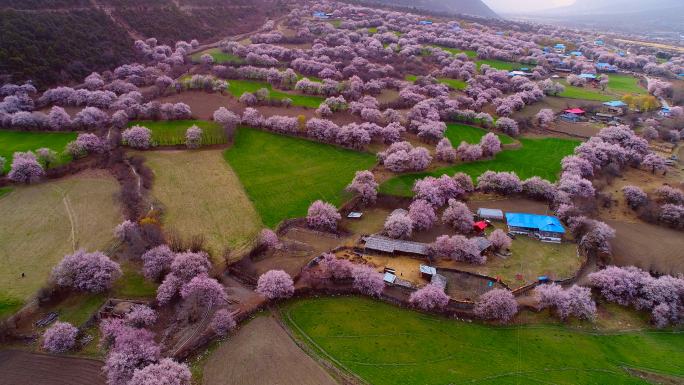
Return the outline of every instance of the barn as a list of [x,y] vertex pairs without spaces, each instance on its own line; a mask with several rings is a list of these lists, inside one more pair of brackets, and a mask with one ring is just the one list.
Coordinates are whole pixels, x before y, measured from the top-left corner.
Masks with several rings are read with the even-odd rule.
[[560,243],[565,230],[559,220],[555,217],[539,215],[515,213],[505,213],[509,231],[515,233],[522,234],[526,234],[538,237],[543,242],[547,242]]
[[388,254],[397,255],[403,254],[403,255],[419,257],[423,258],[428,256],[429,248],[428,244],[393,239],[376,235],[371,235],[366,238],[366,242],[363,248],[368,251],[377,252]]

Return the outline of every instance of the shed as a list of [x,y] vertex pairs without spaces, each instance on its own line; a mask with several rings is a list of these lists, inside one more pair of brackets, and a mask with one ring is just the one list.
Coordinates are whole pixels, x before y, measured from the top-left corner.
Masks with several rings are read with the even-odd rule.
[[570,53],[570,55],[577,56],[581,56],[583,55],[582,52],[576,51],[574,51]]
[[479,208],[477,211],[477,216],[481,218],[486,219],[502,221],[504,220],[504,215],[502,211],[498,209]]
[[435,268],[430,266],[426,266],[421,264],[419,267],[421,277],[429,281],[431,281],[432,277],[436,274],[436,270]]
[[611,101],[607,102],[604,102],[603,105],[610,107],[625,107],[629,106],[625,103],[621,101]]
[[385,273],[385,274],[383,278],[384,281],[390,283],[394,283],[396,279],[396,275],[389,273]]
[[397,214],[408,215],[408,211],[404,209],[399,208],[392,211],[391,215]]
[[480,234],[484,232],[484,230],[487,226],[488,225],[484,222],[480,221],[481,222],[477,222],[473,225],[473,229],[476,233]]
[[426,25],[431,25],[434,23],[430,21],[426,21],[424,20],[419,22],[421,23],[419,24]]
[[567,109],[563,111],[564,113],[568,114],[572,114],[581,115],[585,114],[585,111],[581,109],[577,108],[572,108],[574,109]]
[[559,118],[565,121],[574,123],[579,121],[580,117],[579,115],[572,113],[568,113],[570,114],[562,114],[558,117],[561,117]]
[[354,212],[353,211],[349,213],[347,217],[350,218],[361,218],[361,217],[363,214],[362,213]]
[[580,74],[579,77],[589,79],[596,79],[596,75],[590,74]]
[[480,252],[481,253],[485,252],[490,246],[491,248],[491,243],[487,238],[481,237],[474,237],[476,238],[472,238],[476,241],[476,243]]
[[595,115],[597,119],[602,120],[611,120],[613,119],[613,115],[609,114],[601,113],[596,113]]
[[425,257],[428,255],[429,247],[427,244],[409,241],[397,240],[372,234],[371,236],[366,237],[366,242],[364,246],[365,249],[384,253],[395,254],[404,254],[416,256]]

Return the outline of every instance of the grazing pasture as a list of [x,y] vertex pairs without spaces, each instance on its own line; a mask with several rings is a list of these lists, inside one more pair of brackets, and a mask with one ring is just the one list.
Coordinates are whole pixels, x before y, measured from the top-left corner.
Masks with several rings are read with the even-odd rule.
[[292,301],[282,311],[284,318],[319,353],[328,355],[346,369],[359,375],[372,384],[435,384],[478,383],[497,384],[538,383],[569,384],[650,384],[646,379],[631,375],[624,368],[659,374],[679,379],[684,376],[684,369],[679,363],[683,358],[684,336],[680,333],[642,331],[614,334],[582,331],[584,326],[575,330],[562,326],[545,325],[513,326],[490,326],[477,323],[461,322],[423,314],[361,297],[321,298]]
[[201,56],[205,54],[210,54],[213,58],[215,63],[228,63],[232,61],[237,62],[244,62],[245,59],[233,54],[223,53],[220,48],[212,48],[199,53],[195,54],[191,56],[192,60],[196,62],[199,62]]
[[261,82],[244,80],[229,80],[230,87],[228,91],[238,98],[245,92],[255,92],[262,88],[267,88],[270,92],[269,98],[274,97],[278,99],[290,98],[293,106],[294,105],[317,108],[325,99],[320,97],[301,94],[294,90],[292,94],[273,90],[271,84],[265,82]]
[[187,129],[194,125],[198,126],[203,131],[202,136],[202,145],[219,144],[228,142],[228,138],[222,128],[218,123],[202,121],[188,120],[184,121],[158,121],[154,122],[148,121],[135,121],[129,124],[129,127],[137,125],[146,127],[152,131],[151,140],[160,146],[177,145],[184,145],[186,140],[185,135]]
[[[447,129],[444,136],[449,139],[453,146],[457,147],[463,140],[470,144],[475,144],[480,142],[481,138],[491,131],[489,131],[476,127],[462,124],[451,123],[447,123]],[[495,133],[503,145],[515,143],[514,139],[508,136],[497,133]]]
[[85,248],[89,251],[105,250],[114,243],[113,228],[123,220],[113,199],[119,188],[118,183],[112,179],[73,178],[52,183],[15,187],[10,193],[0,197],[0,210],[3,214],[0,219],[0,263],[3,267],[0,271],[0,315],[11,313],[47,282],[52,267],[58,263],[66,253],[70,253],[79,248]]
[[579,145],[580,141],[554,138],[546,138],[542,139],[519,139],[523,148],[512,150],[504,150],[496,155],[495,159],[464,163],[426,172],[401,175],[388,180],[380,186],[380,192],[393,195],[404,196],[412,196],[411,188],[415,180],[430,176],[438,177],[444,174],[452,175],[458,172],[464,172],[472,177],[476,184],[476,178],[488,170],[499,172],[515,172],[521,179],[527,179],[533,176],[539,176],[552,182],[556,181],[561,168],[560,160],[564,157],[573,153],[573,149]]
[[0,130],[0,156],[6,159],[5,171],[9,172],[14,152],[19,152],[34,151],[40,148],[50,148],[59,154],[60,163],[67,162],[72,158],[68,156],[61,155],[67,143],[74,141],[77,137],[79,133],[33,132],[14,131],[6,130]]
[[142,154],[147,159],[146,163],[153,171],[155,178],[152,194],[165,208],[163,221],[168,230],[177,232],[185,238],[201,234],[216,263],[226,245],[237,249],[255,236],[262,226],[259,216],[235,173],[222,157],[222,150],[200,150],[198,151],[164,151],[146,152]]
[[[463,89],[467,87],[467,83],[463,81],[453,79],[443,78],[437,78],[438,82],[443,83],[450,85],[455,89]],[[412,75],[408,75],[407,74],[406,79],[410,81],[416,81],[417,77],[417,76]]]
[[559,82],[565,86],[566,90],[557,96],[568,98],[591,100],[600,101],[605,101],[620,100],[623,95],[615,95],[605,91],[601,91],[599,88],[595,88],[591,85],[586,85],[583,87],[576,87],[568,85],[564,79]]
[[483,64],[488,64],[492,68],[511,71],[515,68],[520,68],[520,63],[506,62],[497,60],[489,59],[484,60],[479,60],[475,62],[477,66],[478,71]]
[[450,48],[436,45],[424,45],[428,47],[439,48],[445,51],[451,52],[454,56],[455,55],[459,53],[464,53],[469,57],[476,57],[478,52],[466,50],[459,50],[454,48]]
[[631,93],[642,94],[648,94],[647,90],[642,88],[637,85],[639,79],[631,76],[619,75],[608,75],[609,79],[610,79],[607,88],[611,90],[620,91]]
[[249,385],[273,384],[292,385],[333,385],[338,383],[328,373],[301,349],[297,346],[289,336],[273,318],[266,316],[259,316],[244,326],[233,336],[222,344],[207,360],[204,367],[203,380],[203,385],[221,385],[229,383]]
[[356,171],[370,169],[376,162],[374,155],[340,148],[332,145],[242,127],[238,127],[234,145],[226,151],[225,158],[235,171],[266,226],[271,228],[285,218],[304,217],[311,202],[319,199],[338,205],[342,202],[343,190],[352,180]]

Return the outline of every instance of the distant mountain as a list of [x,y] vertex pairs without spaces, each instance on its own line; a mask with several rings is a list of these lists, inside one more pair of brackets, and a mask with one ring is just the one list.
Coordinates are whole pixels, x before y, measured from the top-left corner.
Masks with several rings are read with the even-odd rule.
[[525,12],[524,10],[502,13],[503,17],[526,20],[578,28],[615,31],[676,39],[684,30],[684,5],[681,0],[577,0],[572,5],[536,11]]
[[476,16],[500,19],[501,17],[484,3],[480,0],[372,0],[376,2],[387,4],[395,4],[408,7],[418,7],[433,11],[442,11],[459,14],[466,14]]
[[534,13],[559,14],[576,15],[601,13],[602,14],[610,14],[636,12],[647,11],[660,11],[669,10],[674,8],[678,8],[682,4],[676,4],[671,0],[653,0],[649,1],[639,0],[576,0],[573,4],[566,6],[539,11]]

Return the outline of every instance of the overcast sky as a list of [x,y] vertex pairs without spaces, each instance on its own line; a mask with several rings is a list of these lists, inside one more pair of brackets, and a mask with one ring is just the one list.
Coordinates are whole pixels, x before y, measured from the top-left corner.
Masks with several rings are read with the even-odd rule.
[[551,8],[573,4],[574,0],[483,0],[489,7],[496,11],[519,12],[530,11]]

